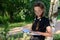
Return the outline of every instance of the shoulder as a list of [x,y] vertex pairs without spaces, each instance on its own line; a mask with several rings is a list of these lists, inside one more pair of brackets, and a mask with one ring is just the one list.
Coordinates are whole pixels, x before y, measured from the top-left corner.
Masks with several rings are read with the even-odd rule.
[[46,21],[49,21],[49,18],[45,17],[41,18]]

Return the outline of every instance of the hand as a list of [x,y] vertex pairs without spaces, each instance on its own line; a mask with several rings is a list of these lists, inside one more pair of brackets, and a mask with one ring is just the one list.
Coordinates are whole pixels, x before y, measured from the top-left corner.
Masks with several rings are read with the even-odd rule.
[[36,31],[31,31],[31,33],[35,33],[38,34],[40,32]]
[[36,31],[31,31],[31,33],[32,33]]
[[32,31],[31,34],[32,35],[36,34],[34,35],[40,35],[40,32],[36,31]]
[[37,32],[33,32],[36,34],[40,34],[40,32],[36,31]]

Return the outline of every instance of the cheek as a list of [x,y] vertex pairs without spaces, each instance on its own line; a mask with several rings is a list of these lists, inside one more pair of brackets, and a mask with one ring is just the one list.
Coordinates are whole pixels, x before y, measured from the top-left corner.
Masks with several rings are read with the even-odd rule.
[[42,13],[42,11],[39,11],[38,14],[41,15]]
[[39,16],[43,14],[41,13],[38,14]]
[[42,13],[42,11],[39,11],[34,13],[37,15],[41,15]]

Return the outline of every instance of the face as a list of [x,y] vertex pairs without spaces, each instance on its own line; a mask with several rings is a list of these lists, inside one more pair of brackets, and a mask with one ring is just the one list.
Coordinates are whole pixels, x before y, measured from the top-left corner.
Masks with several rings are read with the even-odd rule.
[[36,16],[40,17],[42,15],[43,9],[42,9],[39,7],[34,7],[34,11],[36,15]]

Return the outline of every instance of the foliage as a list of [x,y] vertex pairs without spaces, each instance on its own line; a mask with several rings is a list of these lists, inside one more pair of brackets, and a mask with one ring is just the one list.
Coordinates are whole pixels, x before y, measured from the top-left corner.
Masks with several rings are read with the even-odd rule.
[[60,34],[55,34],[54,36],[54,40],[60,40]]
[[[30,21],[34,19],[33,4],[35,1],[39,1],[37,0],[1,0],[0,3],[0,18],[4,17],[2,18],[5,18],[3,20],[5,20],[11,23],[14,22],[29,21]],[[46,8],[46,15],[48,15],[50,3],[50,0],[40,0],[45,4]],[[0,21],[2,24],[2,20],[1,18]],[[5,21],[3,21],[3,22],[4,22]]]

